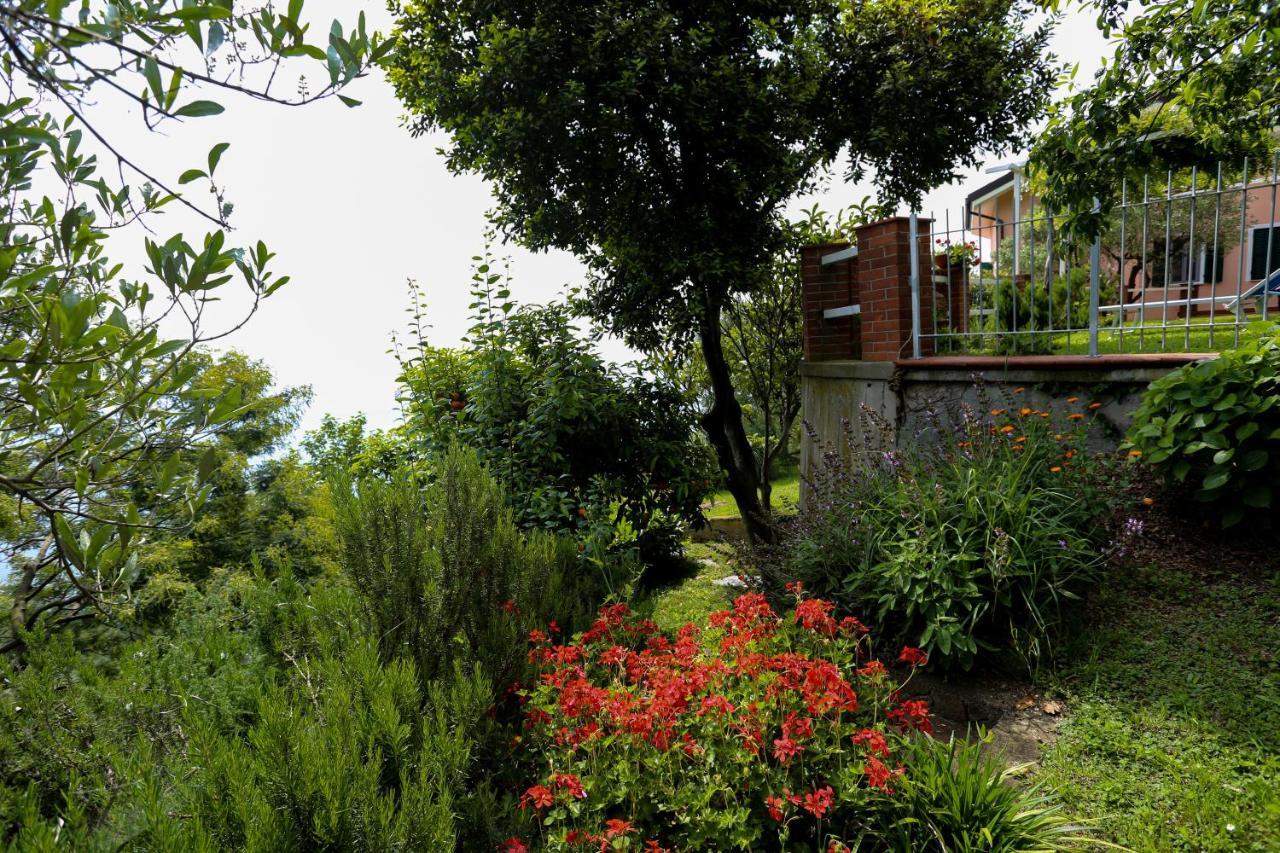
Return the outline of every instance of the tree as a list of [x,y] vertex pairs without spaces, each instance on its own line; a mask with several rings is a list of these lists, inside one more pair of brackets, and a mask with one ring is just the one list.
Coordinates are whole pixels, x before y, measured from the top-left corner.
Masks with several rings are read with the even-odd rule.
[[[1104,220],[1119,199],[1121,179],[1152,168],[1183,168],[1195,165],[1211,170],[1215,159],[1262,158],[1261,169],[1269,169],[1280,105],[1280,7],[1254,0],[1154,0],[1140,4],[1122,0],[1040,0],[1042,5],[1054,11],[1074,3],[1097,12],[1099,25],[1108,36],[1116,34],[1114,55],[1090,83],[1053,107],[1049,124],[1032,151],[1030,171],[1045,182],[1044,200],[1063,214],[1063,227],[1089,237],[1105,228]],[[1101,213],[1092,212],[1095,198]]]
[[[803,356],[801,247],[841,240],[854,241],[852,227],[878,218],[884,212],[865,198],[862,203],[829,215],[814,206],[801,218],[784,223],[782,247],[772,256],[768,275],[753,292],[733,295],[724,312],[724,338],[735,389],[742,395],[748,428],[753,433],[758,449],[755,462],[761,506],[766,515],[772,517],[772,482],[776,464],[787,457],[801,406],[800,362]],[[705,368],[697,374],[705,376]]]
[[715,400],[702,422],[752,537],[773,538],[760,505],[754,459],[724,349],[722,315],[733,294],[753,291],[768,274],[769,260],[783,243],[783,205],[817,183],[841,152],[847,152],[855,180],[871,171],[884,199],[916,201],[924,189],[953,178],[956,168],[1025,138],[1022,129],[1042,112],[1053,75],[1044,47],[1048,29],[1023,30],[1031,8],[1020,0],[939,0],[930,3],[749,0],[731,3],[517,0],[503,2],[411,0],[396,5],[398,46],[389,73],[417,134],[441,128],[448,133],[447,162],[453,171],[478,173],[493,182],[499,228],[531,249],[563,248],[586,260],[592,272],[587,299],[595,318],[640,350],[700,342]]
[[[191,97],[196,89],[297,105],[336,93],[389,51],[391,43],[366,33],[362,17],[349,34],[335,21],[321,47],[309,41],[300,0],[291,0],[285,13],[270,3],[234,11],[230,0],[130,1],[69,6],[64,0],[15,0],[0,7],[0,79],[8,92],[0,106],[0,503],[7,564],[11,567],[9,634],[0,650],[20,649],[25,632],[42,620],[51,628],[93,618],[128,600],[137,576],[135,545],[162,520],[135,502],[137,492],[189,519],[208,490],[201,483],[218,462],[211,448],[190,465],[190,454],[247,411],[241,390],[200,387],[197,351],[238,329],[262,300],[288,281],[268,269],[272,255],[261,241],[242,249],[229,246],[225,231],[232,207],[213,178],[228,145],[221,142],[175,179],[160,176],[100,130],[94,112],[132,101],[150,129],[223,112],[217,101]],[[142,225],[148,267],[137,276],[128,275],[105,254],[108,234]],[[217,227],[201,239],[155,235],[152,214],[182,205]],[[301,79],[296,96],[278,96],[274,82],[287,59],[311,59],[329,81],[314,91]],[[246,314],[223,328],[212,328],[205,315],[239,281],[252,299]],[[191,182],[209,186],[215,204],[203,207],[180,193]],[[107,156],[111,171],[101,170],[98,151]]]

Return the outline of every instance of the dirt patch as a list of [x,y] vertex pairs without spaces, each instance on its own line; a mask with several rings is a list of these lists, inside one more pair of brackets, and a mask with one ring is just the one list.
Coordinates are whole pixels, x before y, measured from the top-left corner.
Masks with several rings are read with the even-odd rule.
[[904,693],[929,702],[936,736],[944,740],[953,735],[975,739],[983,729],[992,736],[991,749],[1007,767],[1038,762],[1044,748],[1056,739],[1067,710],[1062,701],[1036,691],[1028,681],[996,676],[970,674],[945,677],[926,672],[915,674]]

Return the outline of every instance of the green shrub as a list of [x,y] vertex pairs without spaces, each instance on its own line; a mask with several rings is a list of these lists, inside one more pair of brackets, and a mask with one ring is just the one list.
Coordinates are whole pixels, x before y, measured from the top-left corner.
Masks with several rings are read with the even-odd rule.
[[[985,322],[985,329],[995,333],[995,351],[1002,354],[1047,354],[1053,352],[1054,330],[1087,329],[1089,321],[1089,286],[1088,269],[1071,266],[1064,275],[1054,275],[1051,286],[1046,294],[1041,271],[1039,281],[1029,281],[1016,287],[1012,278],[1007,276],[970,283],[971,294],[985,307],[993,310]],[[1108,304],[1117,298],[1118,290],[1114,279],[1105,278],[1101,283],[1101,304]],[[1033,329],[1040,334],[1022,334]]]
[[[1048,413],[1004,405],[980,416],[966,409],[958,426],[940,426],[937,434],[896,452],[851,447],[851,464],[834,452],[827,454],[829,468],[815,477],[813,498],[787,531],[782,547],[761,559],[761,571],[775,583],[799,578],[816,594],[834,599],[846,611],[874,621],[885,638],[926,648],[938,663],[969,668],[980,652],[1011,652],[1031,666],[1049,650],[1067,605],[1092,583],[1103,566],[1102,548],[1108,536],[1107,502],[1096,467],[1101,463],[1084,450],[1085,429],[1055,425]],[[1086,424],[1084,411],[1076,411],[1070,424]]]
[[1280,487],[1280,342],[1274,328],[1213,359],[1183,366],[1151,384],[1134,416],[1128,435],[1128,446],[1171,482],[1189,484],[1198,500],[1228,528],[1247,521],[1273,525]]
[[502,490],[470,450],[454,444],[424,472],[405,466],[387,477],[369,476],[353,481],[335,472],[332,487],[343,566],[359,596],[387,661],[403,656],[413,661],[424,684],[452,670],[455,661],[478,662],[501,688],[510,683],[523,670],[523,637],[528,628],[555,616],[571,626],[575,612],[590,615],[609,579],[580,571],[574,546],[547,532],[518,530]]
[[693,405],[675,387],[644,372],[609,363],[599,354],[596,334],[581,332],[571,308],[564,304],[518,307],[511,301],[505,282],[484,262],[473,275],[474,319],[463,349],[433,347],[421,335],[401,361],[400,396],[407,417],[402,434],[421,458],[435,457],[456,441],[472,447],[506,491],[519,526],[569,533],[583,541],[588,557],[602,558],[605,551],[631,548],[662,556],[679,552],[679,526],[701,523],[701,503],[712,487],[717,470],[709,449],[700,435]]
[[495,698],[486,673],[462,662],[424,687],[408,657],[383,662],[377,637],[359,617],[359,599],[343,579],[328,577],[307,585],[286,574],[216,578],[209,592],[191,592],[178,606],[170,626],[111,655],[78,651],[69,633],[32,637],[25,667],[0,670],[0,845],[14,849],[153,850],[450,849],[463,829],[467,800],[485,784],[475,776],[478,756],[493,727],[486,713]]

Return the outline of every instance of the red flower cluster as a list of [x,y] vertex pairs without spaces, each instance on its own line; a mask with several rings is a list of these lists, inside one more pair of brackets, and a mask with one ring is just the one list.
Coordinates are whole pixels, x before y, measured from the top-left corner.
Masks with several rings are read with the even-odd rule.
[[[716,810],[741,801],[741,785],[783,793],[760,798],[759,829],[792,818],[828,821],[860,797],[891,793],[890,780],[904,770],[891,768],[892,739],[910,731],[931,731],[926,705],[916,699],[899,703],[882,662],[869,659],[865,627],[855,619],[835,620],[831,602],[805,598],[797,584],[794,618],[782,620],[759,592],[740,596],[730,609],[710,615],[707,631],[687,624],[672,637],[660,633],[649,620],[633,620],[624,604],[606,606],[578,642],[556,645],[543,631],[530,632],[530,659],[540,666],[535,686],[524,692],[527,745],[546,760],[546,774],[524,792],[519,805],[542,812],[547,831],[569,843],[609,843],[643,826],[679,843],[679,826],[698,826],[698,809]],[[737,765],[744,769],[710,796],[687,791],[688,803],[677,805],[683,787],[638,795],[616,785],[585,785],[583,779],[610,763],[631,766],[610,779],[625,778],[628,785],[669,785],[674,778],[724,778],[696,769],[703,761],[708,769]],[[899,659],[916,667],[927,659],[922,651],[907,648]],[[860,761],[844,774],[851,742]],[[549,811],[556,802],[582,805]],[[896,731],[877,727],[877,720],[891,723]]]

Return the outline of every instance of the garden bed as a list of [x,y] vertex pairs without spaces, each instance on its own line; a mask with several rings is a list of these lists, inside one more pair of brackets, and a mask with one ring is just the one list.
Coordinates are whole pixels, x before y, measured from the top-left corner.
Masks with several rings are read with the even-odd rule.
[[[1101,838],[1138,850],[1280,850],[1280,560],[1274,545],[1216,536],[1156,509],[1146,516],[1146,533],[1133,549],[1128,567],[1117,567],[1085,606],[1081,627],[1059,649],[1055,666],[1045,666],[1034,680],[977,674],[946,678],[927,673],[917,675],[908,689],[930,700],[939,736],[990,730],[995,751],[1011,766],[1031,763],[1021,778],[1044,783],[1073,817],[1087,822]],[[674,626],[724,606],[734,592],[715,582],[733,574],[727,550],[694,544],[695,573],[681,583],[655,592],[650,599],[656,621]]]

